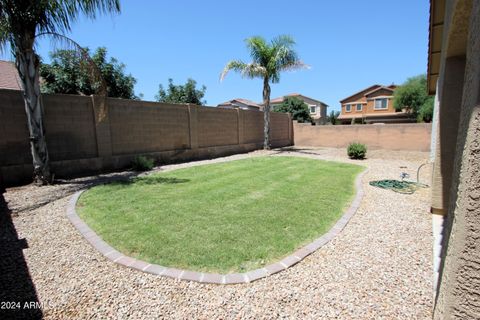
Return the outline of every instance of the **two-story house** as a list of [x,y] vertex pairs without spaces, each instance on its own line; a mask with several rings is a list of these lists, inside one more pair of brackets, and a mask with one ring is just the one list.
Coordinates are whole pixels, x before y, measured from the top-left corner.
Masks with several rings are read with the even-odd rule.
[[393,95],[396,85],[384,86],[376,84],[354,94],[340,101],[341,107],[341,113],[337,119],[343,124],[360,123],[398,123],[411,122],[416,120],[411,118],[409,113],[405,112],[404,110],[396,111],[393,104]]
[[303,101],[307,104],[312,118],[315,124],[325,124],[327,120],[327,109],[328,105],[318,100],[296,93],[292,93],[278,98],[271,99],[270,104],[272,108],[281,104],[285,97],[296,97]]

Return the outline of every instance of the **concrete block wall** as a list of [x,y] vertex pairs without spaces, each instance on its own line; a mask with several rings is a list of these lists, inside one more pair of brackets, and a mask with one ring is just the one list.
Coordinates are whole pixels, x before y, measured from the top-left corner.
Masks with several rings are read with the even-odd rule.
[[[47,145],[50,153],[52,171],[60,178],[71,177],[127,168],[135,157],[140,154],[152,156],[162,163],[209,158],[250,151],[261,148],[263,141],[263,113],[256,111],[232,110],[191,105],[169,104],[110,98],[99,96],[53,95],[43,95]],[[21,92],[12,90],[0,90],[0,180],[6,186],[31,182],[32,169],[26,116]],[[293,141],[291,119],[289,114],[272,113],[272,127],[271,131],[272,145],[276,147],[291,145]]]
[[[234,109],[219,109],[199,107],[196,109],[198,128],[197,126],[198,146],[201,147],[208,147],[217,146],[234,145],[239,143],[239,138],[238,129],[239,125],[238,116],[238,111]],[[256,142],[261,142],[258,138]]]
[[6,166],[33,162],[29,150],[29,143],[28,136],[29,136],[23,98],[19,91],[7,90],[1,90],[0,107],[0,166]]
[[180,105],[159,104],[152,102],[135,101],[122,99],[113,99],[109,98],[107,103],[109,108],[111,140],[112,144],[112,154],[117,155],[154,152],[178,149],[185,149],[190,147],[189,134],[189,111],[188,106]]
[[369,149],[403,150],[412,151],[430,151],[431,124],[420,123],[408,124],[363,125],[335,125],[313,126],[294,122],[294,145],[299,146],[328,147],[341,148],[347,147],[352,142],[359,142],[367,145]]

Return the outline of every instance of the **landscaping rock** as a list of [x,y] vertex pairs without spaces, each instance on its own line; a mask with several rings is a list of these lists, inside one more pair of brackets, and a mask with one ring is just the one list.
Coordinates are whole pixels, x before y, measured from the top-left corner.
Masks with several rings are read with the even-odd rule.
[[[370,319],[374,318],[395,319],[431,319],[432,301],[432,243],[431,216],[429,212],[429,188],[421,189],[409,196],[367,185],[370,180],[397,179],[402,171],[415,178],[417,168],[428,159],[428,153],[400,152],[369,150],[368,159],[361,161],[348,160],[344,149],[322,149],[302,148],[295,151],[278,150],[257,152],[210,160],[161,167],[155,169],[161,171],[202,164],[264,155],[281,156],[300,156],[359,164],[369,168],[363,180],[364,196],[358,210],[344,229],[331,241],[302,261],[288,269],[251,283],[236,285],[212,285],[157,276],[112,263],[90,246],[68,220],[65,210],[70,195],[76,191],[97,183],[131,176],[130,172],[64,181],[60,184],[41,188],[30,186],[8,189],[4,196],[11,213],[2,213],[10,216],[18,238],[25,242],[22,250],[29,277],[35,288],[26,286],[24,296],[28,299],[36,295],[43,308],[43,317],[47,319],[78,318],[127,318],[140,319],[163,318],[225,319],[236,318],[311,318]],[[14,280],[1,285],[1,290],[18,292]],[[425,166],[421,173],[421,182],[428,183],[430,175],[430,166]],[[5,249],[16,251],[15,259],[22,258],[17,245]],[[17,277],[25,277],[25,272],[18,272]]]

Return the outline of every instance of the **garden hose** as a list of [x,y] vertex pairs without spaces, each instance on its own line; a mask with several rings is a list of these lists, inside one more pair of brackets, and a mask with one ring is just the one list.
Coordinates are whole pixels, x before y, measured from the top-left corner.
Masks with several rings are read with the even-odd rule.
[[428,187],[427,185],[420,183],[408,181],[403,181],[390,179],[386,179],[384,180],[371,181],[368,183],[372,186],[373,186],[385,189],[389,189],[396,192],[404,194],[413,194],[418,188],[423,187]]
[[372,181],[369,182],[370,185],[373,186],[385,189],[389,189],[395,192],[405,194],[412,194],[419,188],[425,188],[429,186],[419,182],[419,177],[420,169],[428,163],[423,163],[417,170],[417,182],[403,180],[404,178],[410,176],[404,172],[401,175],[402,180],[389,179]]

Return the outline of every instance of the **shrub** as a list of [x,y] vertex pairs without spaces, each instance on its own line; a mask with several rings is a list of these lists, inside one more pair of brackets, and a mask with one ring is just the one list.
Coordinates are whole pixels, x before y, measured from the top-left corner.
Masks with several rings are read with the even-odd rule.
[[132,169],[135,171],[147,171],[151,170],[154,166],[154,160],[151,158],[150,158],[143,156],[136,156],[132,162]]
[[367,148],[364,144],[358,143],[352,143],[348,146],[347,153],[350,159],[364,159],[366,155],[367,149]]

